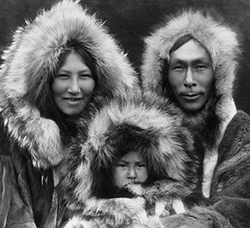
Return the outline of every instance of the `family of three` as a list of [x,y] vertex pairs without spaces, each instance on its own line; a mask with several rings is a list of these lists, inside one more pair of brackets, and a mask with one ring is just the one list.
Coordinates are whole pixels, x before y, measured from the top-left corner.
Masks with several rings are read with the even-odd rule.
[[[124,53],[101,20],[84,9],[77,0],[61,0],[49,10],[41,12],[33,21],[17,29],[13,36],[12,43],[3,54],[3,61],[0,72],[0,125],[0,226],[6,228],[85,227],[197,227],[249,227],[250,221],[248,214],[250,206],[249,182],[250,152],[250,117],[245,113],[236,109],[233,98],[234,83],[237,73],[240,51],[237,33],[220,18],[203,10],[188,9],[166,19],[146,38],[141,71],[138,76]],[[141,77],[142,87],[139,86],[138,77]]]

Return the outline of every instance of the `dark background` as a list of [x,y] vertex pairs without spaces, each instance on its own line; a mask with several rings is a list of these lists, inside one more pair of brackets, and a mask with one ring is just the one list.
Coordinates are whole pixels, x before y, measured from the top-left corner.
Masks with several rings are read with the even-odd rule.
[[[141,56],[143,48],[142,38],[150,34],[151,28],[161,21],[165,16],[177,11],[183,7],[204,7],[214,8],[224,17],[227,22],[240,29],[242,38],[241,43],[243,51],[240,64],[234,97],[236,102],[237,108],[245,111],[250,114],[250,63],[250,0],[82,0],[81,4],[90,8],[90,12],[97,12],[98,17],[106,21],[106,25],[110,28],[110,32],[115,35],[115,38],[119,40],[121,45],[128,54],[128,56],[136,70],[139,71],[139,67],[141,63]],[[31,20],[35,18],[37,11],[44,8],[49,9],[55,0],[0,0],[0,55],[5,47],[10,44],[12,35],[17,27],[24,24],[25,19]]]

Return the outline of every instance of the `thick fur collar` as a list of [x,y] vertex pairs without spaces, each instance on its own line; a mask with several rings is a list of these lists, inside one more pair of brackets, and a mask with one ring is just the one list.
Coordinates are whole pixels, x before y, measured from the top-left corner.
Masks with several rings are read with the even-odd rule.
[[95,200],[89,200],[85,209],[85,213],[73,217],[69,220],[65,226],[65,228],[69,228],[76,227],[80,226],[85,228],[98,227],[106,228],[111,227],[119,227],[126,226],[137,223],[142,224],[148,227],[163,228],[162,224],[160,220],[159,216],[147,216],[147,215],[144,209],[144,199],[142,198],[126,199],[128,198],[115,198],[117,199],[101,200],[93,199]]
[[[137,87],[137,77],[127,58],[104,26],[102,21],[98,20],[94,15],[90,15],[87,11],[80,6],[79,1],[69,0],[64,0],[54,5],[49,11],[44,11],[38,15],[34,21],[19,29],[15,32],[11,46],[6,50],[3,56],[4,61],[1,68],[0,77],[1,86],[0,91],[1,96],[0,106],[9,134],[16,139],[21,147],[28,147],[35,166],[47,168],[48,166],[57,164],[61,160],[62,154],[62,149],[59,130],[56,124],[51,120],[41,117],[39,109],[34,106],[35,100],[48,90],[49,81],[58,63],[58,57],[68,41],[74,40],[86,47],[96,61],[98,82],[95,95],[98,96],[111,97],[117,95],[126,96],[127,93],[133,93]],[[33,94],[28,93],[33,90]]]
[[[124,211],[131,210],[133,200],[142,198],[149,203],[154,203],[159,200],[163,200],[170,201],[174,198],[184,197],[197,187],[198,183],[197,174],[200,165],[197,156],[193,139],[190,133],[182,124],[181,117],[177,117],[178,110],[165,99],[162,99],[156,96],[148,97],[143,97],[110,102],[97,112],[88,126],[88,130],[87,141],[84,136],[79,135],[78,144],[83,142],[78,148],[75,143],[72,149],[69,153],[69,158],[63,162],[59,170],[61,176],[59,187],[67,202],[67,207],[73,210],[82,210],[82,216],[86,219],[97,214],[104,218],[108,217],[115,218],[118,210],[123,219],[121,224],[124,224],[126,216]],[[139,142],[136,149],[142,151],[143,155],[148,162],[151,171],[156,177],[152,182],[144,185],[132,185],[122,194],[115,195],[115,189],[110,187],[112,184],[106,174],[118,153],[118,147],[126,137],[136,138],[141,141]],[[136,205],[145,209],[145,202]],[[86,123],[80,123],[80,126],[86,126]],[[101,201],[103,206],[99,207]],[[123,207],[130,209],[123,210]],[[107,208],[112,208],[106,212]]]

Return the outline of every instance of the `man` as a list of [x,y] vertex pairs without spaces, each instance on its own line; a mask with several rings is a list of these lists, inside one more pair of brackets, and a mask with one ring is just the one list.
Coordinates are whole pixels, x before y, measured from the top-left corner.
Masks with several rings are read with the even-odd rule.
[[142,82],[144,93],[157,93],[161,96],[167,98],[178,107],[183,115],[183,122],[195,133],[197,142],[205,148],[203,161],[202,184],[200,191],[204,199],[200,204],[183,213],[170,216],[162,220],[165,227],[190,227],[194,228],[203,227],[249,227],[250,194],[248,194],[250,162],[250,117],[242,111],[237,111],[233,98],[233,90],[238,56],[240,52],[237,34],[220,20],[216,20],[208,13],[201,11],[188,10],[167,21],[150,36],[145,39],[146,47],[143,57],[142,72]]

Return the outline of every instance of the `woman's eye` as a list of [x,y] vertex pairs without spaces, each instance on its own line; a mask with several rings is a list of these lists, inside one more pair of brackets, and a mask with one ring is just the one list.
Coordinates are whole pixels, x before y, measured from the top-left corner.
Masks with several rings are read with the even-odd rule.
[[93,76],[89,74],[82,74],[81,77],[84,78],[91,78]]
[[55,77],[60,78],[68,78],[68,75],[66,74],[59,74]]

